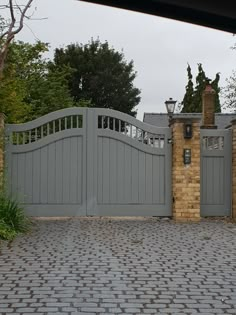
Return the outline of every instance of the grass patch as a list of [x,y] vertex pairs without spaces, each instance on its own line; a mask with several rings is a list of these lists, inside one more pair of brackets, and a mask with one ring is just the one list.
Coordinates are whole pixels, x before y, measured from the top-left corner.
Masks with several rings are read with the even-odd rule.
[[7,240],[13,240],[16,235],[20,233],[25,233],[29,231],[30,229],[31,223],[30,219],[26,216],[24,210],[19,204],[17,201],[10,198],[3,194],[0,194],[0,239]]

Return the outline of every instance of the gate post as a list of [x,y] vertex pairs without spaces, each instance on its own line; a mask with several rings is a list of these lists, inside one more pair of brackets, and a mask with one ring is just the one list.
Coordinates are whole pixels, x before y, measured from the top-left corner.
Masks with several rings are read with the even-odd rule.
[[2,113],[0,113],[0,191],[3,187],[4,181],[4,133],[5,119],[5,115]]
[[[179,118],[173,118],[171,122],[173,147],[172,154],[172,184],[173,206],[173,218],[177,221],[200,221],[200,125],[199,127],[200,119],[198,118],[191,118],[179,115]],[[188,138],[184,137],[185,127],[189,120],[191,120],[192,128],[192,137]],[[184,164],[184,149],[191,149],[191,160],[189,164]]]
[[235,219],[236,219],[236,120],[235,118],[232,122],[232,218]]

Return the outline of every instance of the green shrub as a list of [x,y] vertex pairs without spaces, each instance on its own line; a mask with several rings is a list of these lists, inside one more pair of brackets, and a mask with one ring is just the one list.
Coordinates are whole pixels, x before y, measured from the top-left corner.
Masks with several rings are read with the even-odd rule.
[[0,239],[5,240],[13,240],[17,234],[17,233],[13,228],[8,226],[2,219],[0,222]]
[[0,238],[5,239],[11,240],[19,233],[24,233],[28,231],[29,231],[31,223],[30,219],[25,215],[24,210],[19,204],[17,201],[10,198],[3,194],[0,194]]

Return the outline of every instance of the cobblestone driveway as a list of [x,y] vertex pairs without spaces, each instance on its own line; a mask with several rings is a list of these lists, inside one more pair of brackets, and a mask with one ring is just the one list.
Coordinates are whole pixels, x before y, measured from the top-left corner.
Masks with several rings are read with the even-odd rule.
[[1,245],[0,266],[0,314],[43,314],[65,315],[80,314],[190,314],[236,314],[236,233],[232,225],[221,222],[202,222],[198,224],[177,224],[171,221],[159,221],[155,218],[143,219],[80,218],[52,221],[37,221],[31,235],[20,237],[9,246],[5,243]]

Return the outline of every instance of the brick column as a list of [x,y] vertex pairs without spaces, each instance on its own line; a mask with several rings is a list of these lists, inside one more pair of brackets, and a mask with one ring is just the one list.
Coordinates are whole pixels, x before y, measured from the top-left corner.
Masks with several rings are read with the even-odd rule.
[[236,119],[232,121],[232,216],[236,221]]
[[4,133],[5,119],[5,115],[2,113],[0,113],[0,189],[1,189],[4,182],[4,177],[3,179],[4,173]]
[[[184,124],[190,119],[182,118],[177,118],[172,120],[171,124],[172,128],[173,149],[172,150],[172,183],[173,205],[173,218],[177,221],[200,221],[200,125],[200,119],[191,119],[192,123],[192,138],[188,139],[184,139]],[[183,149],[191,149],[191,164],[185,165],[183,158]]]
[[208,84],[203,92],[202,97],[202,124],[201,128],[204,129],[216,129],[217,127],[215,124],[215,99],[216,93],[214,89],[212,88],[210,84]]

